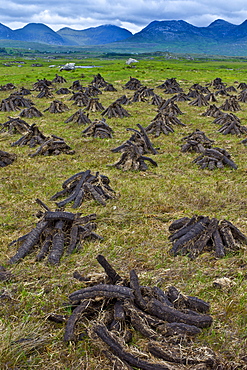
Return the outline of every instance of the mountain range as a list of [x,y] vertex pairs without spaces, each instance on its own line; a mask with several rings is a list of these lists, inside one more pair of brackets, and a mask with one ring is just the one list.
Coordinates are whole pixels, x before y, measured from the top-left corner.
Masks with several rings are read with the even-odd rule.
[[35,42],[52,45],[81,47],[98,45],[107,47],[112,51],[120,48],[126,50],[131,49],[152,51],[156,50],[163,51],[197,53],[202,53],[215,52],[222,55],[247,55],[247,19],[240,25],[233,24],[219,18],[206,27],[198,27],[182,20],[158,21],[154,21],[149,24],[139,32],[134,34],[124,28],[112,25],[104,25],[81,30],[75,30],[67,27],[63,28],[56,32],[47,26],[41,23],[30,23],[22,28],[14,30],[0,23],[0,44],[3,40],[6,46],[6,40],[18,40],[24,42]]

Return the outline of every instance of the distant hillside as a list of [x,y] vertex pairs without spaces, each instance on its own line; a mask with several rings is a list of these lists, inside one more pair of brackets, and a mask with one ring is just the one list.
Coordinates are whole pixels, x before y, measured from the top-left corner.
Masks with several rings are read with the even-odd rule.
[[151,42],[159,42],[168,44],[175,41],[186,42],[186,43],[191,42],[194,44],[202,41],[203,43],[208,42],[214,42],[216,41],[221,43],[234,41],[237,42],[247,36],[247,21],[237,26],[220,19],[215,21],[206,27],[196,27],[182,20],[164,21],[153,21],[141,31],[135,34],[126,40],[126,42],[140,42],[144,43]]
[[12,39],[13,35],[13,31],[8,27],[7,27],[0,23],[0,39]]
[[154,21],[149,24],[138,33],[134,34],[127,30],[113,25],[106,25],[80,30],[76,30],[69,28],[63,28],[56,32],[42,23],[31,23],[20,29],[16,30],[12,30],[4,25],[0,24],[0,47],[5,47],[14,41],[18,42],[23,46],[23,43],[27,43],[27,47],[31,47],[28,43],[37,43],[53,47],[68,48],[68,50],[89,49],[89,52],[104,53],[139,53],[154,52],[158,51],[176,53],[217,55],[234,56],[247,56],[247,20],[239,25],[232,24],[221,19],[217,19],[206,27],[196,27],[182,20]]
[[123,28],[118,27],[113,25],[102,25],[102,26],[90,28],[83,30],[75,30],[68,28],[63,28],[56,32],[59,35],[69,43],[69,41],[71,45],[101,45],[119,41],[121,41],[133,35],[131,32]]
[[57,33],[47,26],[41,23],[30,23],[22,28],[12,31],[11,38],[13,40],[17,40],[29,42],[36,42],[49,44],[54,45],[64,45],[68,44],[66,40],[65,40],[59,35]]

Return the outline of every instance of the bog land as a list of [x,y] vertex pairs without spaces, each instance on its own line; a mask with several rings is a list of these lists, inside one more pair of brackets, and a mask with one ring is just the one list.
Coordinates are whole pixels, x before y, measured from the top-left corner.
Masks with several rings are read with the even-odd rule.
[[[72,276],[77,270],[82,276],[97,280],[105,272],[96,259],[99,254],[104,256],[122,277],[128,278],[130,270],[136,270],[141,286],[157,286],[165,292],[168,286],[174,286],[185,295],[197,297],[209,303],[213,324],[191,340],[196,348],[207,347],[214,351],[218,360],[228,368],[245,368],[247,356],[246,348],[247,288],[246,270],[247,262],[246,245],[240,245],[235,251],[227,251],[223,258],[217,258],[212,250],[206,249],[193,260],[186,255],[173,256],[170,252],[169,225],[177,219],[201,215],[220,220],[227,219],[247,236],[247,210],[246,189],[247,183],[246,146],[241,142],[247,135],[221,134],[214,117],[202,115],[213,103],[220,108],[231,95],[237,99],[242,110],[223,112],[237,116],[243,126],[247,125],[247,103],[238,100],[242,91],[241,84],[247,82],[247,64],[242,60],[167,59],[164,55],[140,59],[133,67],[126,66],[125,59],[53,59],[4,59],[0,61],[0,99],[3,107],[3,101],[23,88],[30,90],[30,94],[22,97],[32,100],[33,106],[43,113],[41,117],[23,118],[29,125],[35,124],[45,136],[63,138],[74,154],[42,155],[29,156],[39,147],[10,146],[23,135],[4,128],[4,124],[12,118],[18,118],[23,108],[0,112],[0,150],[17,155],[12,164],[1,168],[0,175],[0,263],[3,275],[0,291],[0,361],[2,369],[112,369],[112,363],[89,333],[92,323],[89,318],[79,325],[76,330],[85,334],[76,342],[64,343],[65,322],[55,323],[48,319],[50,315],[58,314],[68,318],[73,308],[68,302],[71,293],[86,286],[87,282],[79,281]],[[217,101],[206,106],[189,105],[191,101],[175,101],[182,113],[177,116],[184,125],[173,126],[173,133],[148,136],[158,154],[144,154],[157,162],[157,168],[147,161],[147,171],[122,170],[110,165],[118,161],[122,154],[110,151],[127,141],[133,133],[128,128],[139,130],[137,125],[147,127],[158,113],[158,106],[151,104],[152,95],[123,106],[130,115],[123,118],[104,118],[113,131],[112,138],[98,138],[81,135],[88,125],[65,121],[81,108],[69,98],[78,91],[73,88],[73,83],[78,80],[82,90],[90,85],[99,73],[108,84],[113,85],[117,91],[105,91],[102,86],[94,97],[105,108],[124,95],[131,100],[135,91],[124,88],[130,77],[137,79],[141,84],[165,100],[172,98],[176,93],[165,93],[165,89],[157,88],[168,80],[174,79],[185,94],[205,86],[215,95]],[[96,214],[97,233],[104,239],[81,240],[80,246],[70,255],[64,254],[58,264],[49,264],[46,259],[37,262],[36,257],[38,251],[36,245],[21,261],[11,264],[7,263],[16,252],[21,243],[9,245],[11,242],[30,232],[38,222],[37,214],[45,211],[36,201],[37,197],[54,212],[57,206],[50,198],[62,188],[62,183],[74,174],[87,170],[107,176],[116,194],[115,199],[107,199],[105,207],[92,198],[82,202],[81,206],[75,210],[69,202],[64,211],[85,215]],[[238,169],[226,166],[212,170],[200,168],[193,160],[201,154],[193,152],[180,152],[185,138],[197,129],[203,131],[208,138],[214,141],[213,147],[224,148],[231,156]],[[142,334],[135,332],[128,346],[146,360],[149,356],[140,354],[145,351],[148,340]],[[49,86],[49,96],[37,97],[40,92],[33,87],[40,80],[53,81],[57,74],[67,80],[62,83],[53,82]],[[95,67],[60,72],[58,67],[69,61]],[[51,113],[48,109],[54,100],[58,100],[70,109],[60,113]],[[222,90],[230,87],[228,94],[221,93],[217,94],[212,83],[218,77],[224,85]],[[102,111],[84,110],[91,121],[102,120]],[[195,368],[195,364],[171,364],[170,368]],[[61,87],[69,89],[69,94],[56,94]],[[214,284],[220,278],[225,278],[225,284]],[[13,89],[4,88],[8,84],[14,84]],[[160,361],[150,355],[157,366]]]

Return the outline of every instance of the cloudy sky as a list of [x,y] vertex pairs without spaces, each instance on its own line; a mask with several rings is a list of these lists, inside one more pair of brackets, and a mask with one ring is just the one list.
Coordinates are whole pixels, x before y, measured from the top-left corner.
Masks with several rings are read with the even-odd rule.
[[29,23],[44,23],[55,31],[64,27],[68,27],[79,30],[106,24],[112,24],[126,28],[135,34],[154,20],[184,20],[196,26],[206,26],[216,19],[223,19],[234,24],[241,24],[247,17],[247,0],[139,0],[52,0],[0,0],[0,23],[13,29],[21,28]]

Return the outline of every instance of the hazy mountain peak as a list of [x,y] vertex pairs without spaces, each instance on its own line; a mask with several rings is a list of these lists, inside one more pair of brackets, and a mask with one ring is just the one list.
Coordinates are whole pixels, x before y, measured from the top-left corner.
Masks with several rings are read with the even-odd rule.
[[68,42],[79,45],[94,45],[105,44],[124,40],[133,35],[132,33],[126,29],[113,25],[108,24],[99,26],[81,30],[76,30],[66,27],[61,29],[56,33]]
[[214,21],[206,28],[222,27],[226,27],[231,26],[235,27],[235,25],[222,19],[218,19]]

